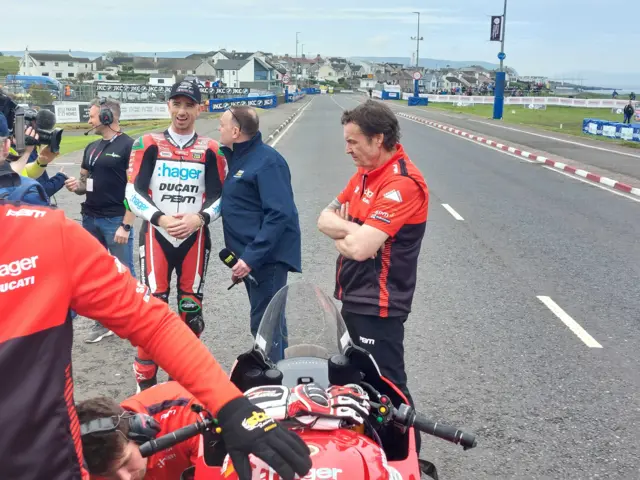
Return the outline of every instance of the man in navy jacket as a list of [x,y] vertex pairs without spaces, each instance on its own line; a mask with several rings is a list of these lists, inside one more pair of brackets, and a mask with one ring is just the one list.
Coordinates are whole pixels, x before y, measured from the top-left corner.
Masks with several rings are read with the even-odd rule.
[[301,272],[301,237],[298,212],[294,200],[290,171],[287,162],[274,148],[263,143],[256,111],[250,107],[233,107],[224,113],[220,120],[220,144],[228,164],[228,172],[223,185],[221,200],[221,211],[225,244],[240,259],[232,269],[234,280],[243,279],[250,274],[258,284],[245,280],[251,306],[251,332],[255,336],[264,311],[274,295],[287,283],[288,272]]

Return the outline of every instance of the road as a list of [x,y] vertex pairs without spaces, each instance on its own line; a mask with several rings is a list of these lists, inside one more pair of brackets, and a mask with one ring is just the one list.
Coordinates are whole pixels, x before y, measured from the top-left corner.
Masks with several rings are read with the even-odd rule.
[[[479,446],[471,452],[426,436],[422,456],[436,463],[443,479],[542,478],[639,478],[640,464],[635,443],[640,421],[639,329],[640,295],[640,203],[476,144],[401,118],[402,145],[425,175],[431,192],[428,227],[420,259],[417,291],[405,338],[410,389],[421,410],[445,423],[451,423],[478,435]],[[354,108],[363,98],[355,95],[317,96],[275,145],[290,163],[303,236],[303,273],[290,279],[314,282],[329,294],[333,288],[335,251],[332,242],[316,230],[317,213],[342,189],[355,168],[345,152],[340,119],[342,108]],[[248,302],[244,288],[228,290],[230,272],[212,255],[206,284],[204,313],[208,324],[202,339],[228,369],[237,354],[249,347]],[[82,343],[88,322],[79,320],[73,354],[78,399],[102,393],[121,399],[135,391],[131,365],[134,350],[125,342],[113,337],[93,346]],[[64,193],[60,204],[77,217],[78,199]],[[219,221],[211,227],[214,251],[223,246]]]
[[[451,112],[444,112],[436,108],[422,107],[408,107],[405,100],[404,105],[399,102],[390,102],[394,109],[412,113],[436,122],[441,122],[464,130],[499,139],[508,143],[526,146],[530,149],[548,153],[552,157],[556,157],[572,159],[600,169],[629,177],[634,185],[640,184],[640,150],[621,146],[612,143],[593,140],[532,128],[522,125],[508,124],[498,121]],[[509,114],[509,109],[505,108],[505,115]]]

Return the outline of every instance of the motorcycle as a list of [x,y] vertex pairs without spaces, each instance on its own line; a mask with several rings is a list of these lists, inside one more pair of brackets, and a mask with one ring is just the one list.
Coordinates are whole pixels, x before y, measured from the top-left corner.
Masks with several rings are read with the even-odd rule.
[[[334,302],[315,285],[303,281],[284,286],[273,298],[265,311],[251,349],[237,357],[230,372],[230,379],[242,392],[261,391],[255,400],[249,395],[250,401],[263,405],[270,395],[269,389],[290,389],[302,383],[313,384],[326,388],[332,385],[359,384],[369,397],[370,413],[361,426],[341,425],[333,429],[318,430],[289,418],[278,420],[282,426],[294,429],[307,444],[311,453],[312,469],[303,479],[354,480],[419,480],[422,474],[438,480],[435,464],[418,458],[415,438],[416,430],[462,446],[464,450],[477,446],[475,436],[430,419],[412,407],[400,389],[382,375],[373,357],[364,349],[354,343]],[[216,432],[216,420],[200,408],[199,421],[141,445],[140,450],[143,457],[147,457],[196,435],[200,435],[200,448],[197,463],[182,474],[181,480],[233,480],[238,478],[220,437]],[[250,455],[253,480],[280,480],[278,474],[259,458]]]

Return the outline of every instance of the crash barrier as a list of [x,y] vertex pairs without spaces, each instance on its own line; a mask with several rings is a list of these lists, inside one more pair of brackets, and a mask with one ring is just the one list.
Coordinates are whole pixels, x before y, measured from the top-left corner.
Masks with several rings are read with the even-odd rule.
[[[170,119],[170,115],[166,103],[159,103],[155,104],[147,103],[120,103],[121,113],[120,120]],[[57,123],[86,123],[89,118],[90,103],[53,102],[52,108],[44,107],[55,112]]]
[[288,93],[286,96],[286,102],[289,103],[293,103],[298,101],[304,98],[306,95],[305,93],[297,92],[295,93]]
[[320,94],[321,92],[319,88],[311,87],[306,87],[308,88],[303,88],[302,91],[306,94],[311,95]]
[[[504,96],[504,105],[531,105],[560,106],[590,108],[623,108],[630,102],[627,100],[603,99],[582,99],[559,97],[516,97]],[[439,95],[423,93],[419,96],[429,98],[429,102],[442,103],[458,103],[463,99],[467,99],[476,104],[494,104],[494,96]],[[404,92],[401,99],[405,100],[414,95],[413,93]]]
[[640,142],[640,123],[626,124],[619,122],[615,122],[604,120],[587,118],[583,120],[583,133],[588,134],[624,140],[629,141]]
[[427,106],[429,101],[429,99],[425,97],[420,97],[412,96],[408,98],[408,106]]
[[224,111],[233,106],[248,106],[266,109],[274,108],[278,105],[276,95],[268,95],[264,96],[230,98],[226,99],[213,99],[209,100],[209,112],[217,112]]
[[354,93],[354,90],[348,89],[343,89],[342,91],[341,89],[339,93]]

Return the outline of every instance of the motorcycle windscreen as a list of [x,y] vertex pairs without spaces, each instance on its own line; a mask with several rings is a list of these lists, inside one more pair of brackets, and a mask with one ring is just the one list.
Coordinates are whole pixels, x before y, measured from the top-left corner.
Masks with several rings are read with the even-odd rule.
[[327,359],[336,354],[344,354],[351,342],[344,320],[332,299],[317,286],[306,282],[294,282],[283,287],[272,299],[266,309],[257,332],[254,347],[274,364],[283,358],[309,357]]

